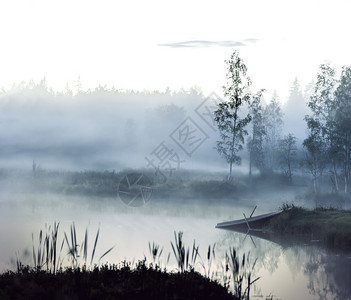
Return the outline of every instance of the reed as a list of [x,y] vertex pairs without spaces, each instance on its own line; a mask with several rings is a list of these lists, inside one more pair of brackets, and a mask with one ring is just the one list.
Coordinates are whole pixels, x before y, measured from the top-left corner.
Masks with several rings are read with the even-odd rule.
[[153,264],[156,266],[160,266],[160,255],[161,257],[163,250],[163,246],[161,249],[159,245],[154,242],[153,241],[152,246],[150,242],[148,243],[149,249],[149,251],[152,257]]
[[196,243],[194,239],[193,244],[191,258],[190,265],[194,268],[195,268],[197,260],[197,258],[200,258],[199,249],[199,245],[196,245]]
[[[46,225],[45,237],[43,231],[44,230],[40,230],[38,240],[38,244],[36,248],[34,240],[34,235],[32,232],[32,253],[34,268],[37,270],[42,270],[43,267],[46,266],[46,271],[52,273],[56,273],[56,270],[62,265],[61,254],[64,242],[62,242],[59,253],[57,247],[57,240],[59,225],[60,223],[54,222],[53,227],[49,226],[48,228]],[[23,267],[23,265],[17,263],[17,268]]]
[[[251,286],[261,278],[259,277],[252,279],[252,273],[255,267],[257,261],[257,257],[251,265],[250,251],[247,256],[245,253],[243,254],[241,260],[235,249],[230,247],[229,250],[229,255],[226,251],[225,260],[226,258],[226,271],[230,271],[233,281],[233,287],[234,295],[239,299],[245,299],[249,300],[250,296],[250,292]],[[247,286],[244,290],[244,286],[245,281],[247,282]]]
[[210,245],[208,246],[207,255],[207,259],[206,264],[202,259],[201,263],[200,263],[204,271],[205,276],[208,278],[214,279],[213,278],[216,272],[212,271],[212,267],[213,261],[214,261],[216,256],[215,253],[215,248],[216,244],[215,242],[212,246]]
[[[252,286],[261,277],[253,278],[254,270],[258,259],[251,261],[250,252],[246,255],[245,253],[240,257],[234,247],[230,247],[225,253],[224,260],[221,260],[220,267],[217,266],[217,272],[213,271],[213,265],[216,260],[216,244],[209,245],[207,249],[207,255],[204,259],[200,256],[199,247],[194,240],[191,248],[187,247],[183,240],[183,232],[178,232],[174,231],[174,241],[170,242],[173,253],[177,263],[179,275],[184,275],[190,272],[194,272],[198,262],[202,269],[203,276],[211,280],[221,281],[224,287],[229,291],[232,286],[234,295],[238,300],[249,299]],[[45,227],[46,231],[40,230],[36,246],[36,242],[32,233],[33,248],[32,246],[33,267],[24,266],[19,258],[19,253],[16,253],[16,264],[18,274],[27,270],[33,270],[39,272],[46,268],[46,273],[55,274],[60,270],[62,273],[62,266],[69,264],[74,271],[99,269],[100,260],[113,250],[115,246],[111,247],[98,258],[97,263],[92,267],[97,250],[97,246],[100,234],[100,226],[97,230],[95,236],[91,255],[89,257],[88,245],[88,228],[85,229],[84,237],[81,243],[78,243],[78,238],[75,223],[71,223],[69,234],[64,231],[62,241],[60,244],[58,237],[60,223],[55,223],[51,226]],[[148,266],[156,271],[161,269],[161,257],[163,253],[163,247],[154,242],[148,242],[149,250],[152,260],[152,265]],[[138,269],[141,273],[145,269],[140,269],[142,265],[123,261],[120,268]],[[166,266],[169,262],[171,253],[168,253],[164,270],[166,272]],[[88,255],[90,260],[90,265],[87,267]],[[143,261],[145,267],[146,261],[146,256]],[[222,273],[218,272],[221,266]],[[66,250],[66,254],[62,257]]]
[[75,224],[73,223],[70,228],[71,237],[70,242],[67,236],[66,232],[64,232],[64,235],[65,239],[68,249],[68,254],[70,257],[72,265],[73,268],[78,267],[78,260],[79,256],[78,251],[78,247],[76,233]]
[[174,235],[175,242],[174,245],[171,241],[171,246],[176,260],[178,265],[178,269],[180,273],[184,273],[184,271],[189,270],[194,270],[197,262],[197,258],[200,257],[199,252],[199,246],[197,246],[195,240],[194,240],[192,249],[190,257],[190,249],[185,247],[183,240],[183,232],[178,232],[177,234],[175,230]]
[[[41,229],[39,233],[37,246],[34,238],[34,234],[32,233],[32,245],[33,268],[39,271],[43,269],[46,265],[46,271],[55,274],[63,266],[65,258],[68,257],[69,262],[73,268],[77,268],[81,266],[87,267],[88,251],[88,228],[86,228],[84,238],[81,244],[78,243],[76,227],[75,227],[74,221],[70,227],[70,233],[68,236],[66,232],[63,233],[63,237],[60,248],[58,250],[58,235],[60,223],[54,222],[53,226],[46,227],[45,233]],[[97,247],[100,230],[98,227],[90,259],[90,267],[92,267]],[[100,263],[101,259],[113,250],[115,246],[113,246],[101,255],[98,260],[98,264]],[[23,266],[17,256],[16,264],[18,272]],[[67,248],[67,256],[61,257],[65,244]]]
[[187,261],[186,257],[188,257],[189,253],[186,254],[185,246],[184,246],[182,238],[183,236],[183,232],[177,232],[179,233],[174,232],[175,245],[171,241],[171,246],[176,260],[178,265],[178,268],[179,272],[183,273],[186,268],[185,269],[186,259]]

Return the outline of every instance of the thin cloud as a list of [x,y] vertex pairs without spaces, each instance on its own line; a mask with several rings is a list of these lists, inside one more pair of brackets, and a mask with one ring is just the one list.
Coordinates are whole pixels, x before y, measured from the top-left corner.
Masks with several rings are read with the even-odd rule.
[[[239,41],[219,41],[199,40],[189,40],[191,41],[187,41],[172,43],[159,44],[159,46],[169,47],[176,48],[191,48],[210,47],[238,47],[245,46],[247,45],[243,42]],[[246,39],[245,42],[249,43],[253,43],[259,41],[256,39]]]
[[259,39],[253,38],[250,38],[243,40],[248,43],[255,43],[259,41]]

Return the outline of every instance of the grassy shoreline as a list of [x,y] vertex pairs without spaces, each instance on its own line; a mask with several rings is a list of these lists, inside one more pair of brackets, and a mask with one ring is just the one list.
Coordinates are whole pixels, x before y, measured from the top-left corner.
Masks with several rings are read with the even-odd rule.
[[23,171],[10,171],[0,170],[0,186],[10,190],[28,192],[51,192],[63,195],[72,195],[93,196],[106,197],[104,196],[116,197],[121,184],[125,176],[136,175],[143,175],[148,182],[149,180],[150,187],[153,191],[152,195],[153,199],[158,199],[162,200],[174,197],[180,197],[186,199],[200,198],[221,200],[246,195],[256,189],[261,191],[271,187],[278,191],[284,189],[291,187],[285,180],[285,176],[274,174],[267,177],[263,176],[255,177],[251,179],[247,176],[242,174],[237,174],[236,180],[229,182],[226,179],[226,172],[206,173],[208,172],[193,170],[179,170],[174,174],[166,178],[166,181],[156,176],[154,170],[148,169],[137,169],[135,170],[107,171],[89,171],[73,172],[50,171],[40,170],[35,172]]
[[282,236],[290,236],[312,241],[318,241],[325,245],[329,249],[351,251],[351,210],[342,210],[331,208],[322,208],[322,207],[311,210],[294,206],[289,209],[285,209],[281,214],[272,219],[266,229],[268,229],[275,234]]

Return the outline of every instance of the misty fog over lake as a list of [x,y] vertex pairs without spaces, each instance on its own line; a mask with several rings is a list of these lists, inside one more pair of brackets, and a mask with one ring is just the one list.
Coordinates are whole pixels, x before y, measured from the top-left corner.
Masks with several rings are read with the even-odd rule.
[[[280,107],[285,124],[281,124],[277,134],[294,133],[297,143],[296,159],[293,164],[292,183],[285,180],[284,166],[278,164],[274,167],[277,174],[271,173],[262,177],[258,168],[254,167],[252,171],[257,184],[249,184],[249,158],[246,145],[240,152],[242,163],[234,168],[233,183],[227,183],[228,166],[215,149],[216,141],[220,138],[212,115],[217,103],[222,100],[217,94],[204,95],[198,90],[171,92],[145,92],[119,91],[102,87],[89,91],[55,93],[48,88],[44,80],[38,84],[21,84],[0,95],[0,135],[2,143],[0,150],[1,173],[0,182],[0,206],[1,210],[0,231],[0,270],[14,269],[18,257],[25,264],[32,264],[32,246],[38,242],[39,231],[47,229],[56,222],[60,222],[61,239],[74,223],[77,229],[78,241],[83,240],[85,229],[89,234],[89,242],[92,248],[94,236],[100,227],[97,257],[114,246],[101,262],[118,263],[124,260],[133,261],[146,257],[151,260],[148,243],[155,242],[164,247],[163,264],[172,252],[170,245],[175,231],[184,233],[184,242],[190,246],[194,240],[199,244],[201,257],[205,257],[208,245],[216,245],[217,264],[223,261],[225,252],[229,247],[235,247],[240,254],[248,253],[258,261],[253,274],[259,278],[250,297],[256,300],[270,295],[277,299],[313,299],[324,296],[328,299],[341,299],[350,292],[348,277],[341,279],[348,271],[350,261],[347,255],[328,251],[316,243],[302,244],[291,241],[272,242],[245,234],[215,229],[218,222],[240,219],[257,205],[256,214],[277,211],[283,204],[290,203],[310,208],[320,205],[349,208],[349,203],[326,200],[325,204],[306,196],[312,190],[312,179],[308,171],[297,162],[304,157],[303,141],[307,136],[307,128],[304,117],[309,111],[297,81],[293,85],[289,102]],[[124,185],[140,173],[151,183],[143,183],[149,194],[141,194],[142,203],[125,202]],[[174,270],[178,267],[172,255],[167,267]],[[264,98],[265,108],[275,102]],[[186,135],[190,140],[181,139]]]
[[351,1],[340,0],[250,1],[118,1],[73,1],[17,0],[0,2],[0,236],[0,300],[23,298],[136,299],[192,299],[277,300],[351,299],[351,41],[349,37]]
[[[215,103],[223,99],[216,94],[204,95],[196,89],[188,91],[145,92],[121,91],[100,86],[93,91],[78,91],[75,95],[70,89],[63,93],[50,91],[44,78],[40,83],[22,83],[1,94],[1,108],[0,131],[2,143],[0,160],[4,168],[30,169],[34,160],[38,167],[49,170],[71,171],[76,170],[119,170],[125,168],[141,168],[147,165],[146,158],[163,140],[168,147],[179,155],[182,168],[193,169],[213,169],[222,170],[227,167],[214,148],[219,135],[212,117],[208,115],[208,108],[213,113]],[[289,102],[281,109],[287,122],[280,134],[294,132],[300,146],[306,135],[306,125],[303,119],[309,111],[305,100],[308,94],[304,97],[299,89],[298,82],[294,82]],[[185,150],[174,141],[175,131],[188,117],[198,131],[202,131],[202,140],[193,149]],[[264,100],[268,103],[272,100],[268,98]],[[242,150],[243,156],[248,155]],[[244,160],[243,165],[248,163]]]

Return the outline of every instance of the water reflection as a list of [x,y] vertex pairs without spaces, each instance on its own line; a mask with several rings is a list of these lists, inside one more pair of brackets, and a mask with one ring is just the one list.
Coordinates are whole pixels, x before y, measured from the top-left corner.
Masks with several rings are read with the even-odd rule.
[[278,238],[273,242],[254,236],[252,241],[242,233],[227,231],[222,235],[221,245],[223,249],[231,245],[238,245],[238,249],[242,252],[246,252],[250,251],[251,255],[258,258],[256,268],[255,275],[261,277],[256,286],[253,299],[260,299],[269,295],[273,295],[280,299],[350,299],[351,287],[351,259],[348,255],[333,253],[317,245],[307,244],[295,244],[290,238],[285,241],[280,238],[281,244],[277,243]]
[[334,255],[326,252],[321,249],[315,249],[314,251],[310,250],[307,261],[304,267],[304,272],[309,278],[308,287],[313,295],[317,296],[321,299],[350,299],[351,287],[351,278],[350,274],[351,266],[351,259],[343,255]]
[[[15,256],[16,251],[30,263],[32,257],[23,250],[32,248],[31,234],[37,235],[40,229],[44,229],[44,224],[51,224],[55,221],[61,221],[61,232],[68,231],[73,220],[76,224],[78,237],[83,237],[87,225],[93,236],[100,225],[101,233],[97,257],[116,243],[116,249],[108,255],[108,262],[117,263],[125,259],[132,261],[148,256],[148,243],[154,241],[164,248],[163,261],[166,261],[168,253],[172,251],[170,245],[174,230],[184,232],[184,243],[191,248],[194,238],[200,247],[200,254],[205,259],[207,255],[207,247],[216,243],[216,261],[212,265],[219,273],[225,270],[224,262],[225,254],[230,247],[234,247],[239,257],[250,252],[251,263],[257,259],[251,278],[261,277],[252,287],[250,299],[263,299],[267,296],[274,295],[274,299],[350,299],[351,287],[351,259],[344,254],[336,255],[316,245],[302,244],[290,239],[281,239],[267,236],[263,239],[254,236],[245,238],[245,234],[215,229],[215,224],[228,218],[228,210],[233,214],[233,219],[242,217],[242,211],[250,211],[251,208],[216,205],[215,203],[202,206],[194,203],[188,204],[173,199],[160,203],[153,202],[140,209],[128,208],[115,198],[104,198],[64,197],[57,195],[7,195],[1,194],[0,199],[0,271],[11,267],[8,259]],[[169,265],[175,265],[174,259]],[[204,271],[199,265],[199,272]]]

